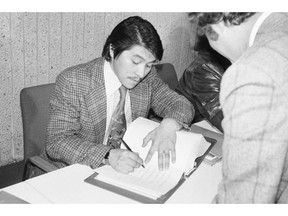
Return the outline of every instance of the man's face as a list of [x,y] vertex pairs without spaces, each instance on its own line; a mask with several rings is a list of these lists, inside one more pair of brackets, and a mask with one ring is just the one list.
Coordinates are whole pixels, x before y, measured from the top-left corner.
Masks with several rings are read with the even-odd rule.
[[115,60],[114,58],[114,54],[112,50],[110,50],[111,60],[110,64],[114,72],[117,76],[120,81],[126,88],[131,89],[135,87],[150,71],[153,65],[156,61],[156,59],[152,53],[150,51],[143,47],[138,45],[134,45],[130,50],[126,50],[121,53]]
[[243,40],[243,35],[241,31],[238,31],[238,27],[236,26],[225,26],[222,21],[221,23],[211,25],[212,29],[218,34],[218,38],[215,40],[211,39],[208,34],[207,37],[209,41],[210,46],[219,53],[228,59],[232,62],[234,62],[241,56],[245,49],[245,40]]

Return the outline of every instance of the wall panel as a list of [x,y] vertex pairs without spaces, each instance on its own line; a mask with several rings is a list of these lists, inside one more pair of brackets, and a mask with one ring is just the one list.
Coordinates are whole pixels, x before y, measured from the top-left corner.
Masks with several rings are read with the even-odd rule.
[[94,25],[95,19],[94,17],[95,13],[85,13],[84,16],[84,30],[83,49],[83,61],[86,62],[91,60],[95,58],[96,56],[95,57],[94,42]]
[[82,62],[83,62],[83,51],[84,33],[84,13],[79,13],[79,12],[73,14],[73,39],[72,44],[73,44],[72,48],[73,58],[73,64],[78,64]]
[[44,84],[49,82],[49,74],[47,73],[49,70],[49,13],[39,13],[37,17],[37,62],[38,82],[40,84]]
[[[12,119],[13,117],[12,124],[12,149],[14,149],[14,156],[8,160],[12,161],[14,160],[19,161],[22,157],[23,147],[22,142],[23,138],[22,123],[20,107],[20,100],[19,96],[21,89],[23,89],[25,85],[24,60],[24,14],[22,13],[10,13],[11,43],[11,55],[12,81],[11,85],[13,90],[12,107],[12,114],[13,112]],[[0,136],[0,146],[2,147],[3,145],[2,141]],[[3,116],[1,114],[0,118]]]
[[102,52],[102,49],[104,44],[106,40],[105,31],[105,13],[95,13],[94,16],[94,24],[93,33],[94,31],[93,38],[93,45],[95,52],[95,57],[100,56],[101,56]]
[[49,72],[49,82],[54,82],[56,77],[59,73],[61,70],[61,61],[62,63],[61,54],[61,45],[62,45],[61,41],[62,31],[61,26],[62,28],[61,21],[61,13],[50,13],[49,20]]
[[36,29],[37,31],[36,24],[36,13],[25,13],[24,16],[24,53],[25,57],[24,60],[25,86],[32,86],[37,85],[38,81],[37,62],[37,38]]
[[0,159],[3,163],[7,163],[10,159],[14,157],[13,146],[12,133],[13,129],[12,124],[12,97],[11,99],[12,91],[12,77],[11,60],[11,56],[10,23],[10,13],[0,13],[0,27],[1,25],[0,34],[0,67],[0,105],[1,109],[0,130],[1,143],[0,148]]
[[61,45],[62,43],[61,50],[61,70],[63,70],[71,65],[72,65],[73,60],[72,59],[73,54],[72,50],[73,44],[73,13],[62,13],[61,16],[61,27],[62,25],[61,32]]

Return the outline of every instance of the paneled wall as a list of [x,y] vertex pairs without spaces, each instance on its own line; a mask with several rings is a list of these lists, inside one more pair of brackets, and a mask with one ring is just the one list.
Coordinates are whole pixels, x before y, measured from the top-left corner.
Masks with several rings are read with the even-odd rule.
[[81,13],[77,12],[69,13],[39,13],[0,13],[0,108],[1,112],[0,117],[0,166],[19,161],[23,158],[23,138],[19,96],[21,89],[25,87],[54,82],[56,77],[61,71],[69,66],[88,61],[101,55],[102,49],[107,36],[118,22],[125,18],[132,15],[139,15],[148,20],[155,26],[162,40],[164,48],[164,54],[162,62],[169,62],[174,64],[178,77],[180,77],[194,55],[190,48],[194,41],[195,32],[189,23],[186,13],[92,13]]

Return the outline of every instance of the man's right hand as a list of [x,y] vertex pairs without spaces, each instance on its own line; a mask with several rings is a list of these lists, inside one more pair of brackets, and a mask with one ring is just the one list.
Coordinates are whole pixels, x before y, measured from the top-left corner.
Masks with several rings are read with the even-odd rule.
[[140,158],[138,153],[136,153],[123,149],[111,149],[110,152],[108,159],[109,163],[113,169],[114,169],[119,172],[126,174],[127,174],[134,171],[135,168],[139,168],[143,163],[143,160]]

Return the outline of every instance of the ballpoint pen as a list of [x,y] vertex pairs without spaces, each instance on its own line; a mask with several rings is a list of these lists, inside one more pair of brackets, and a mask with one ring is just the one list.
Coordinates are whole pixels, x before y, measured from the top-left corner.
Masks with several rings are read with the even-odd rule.
[[[134,152],[132,150],[125,141],[121,138],[121,140],[124,145],[127,149],[128,150],[131,152]],[[141,165],[144,169],[145,168],[143,164]]]

